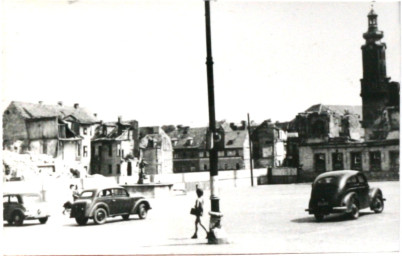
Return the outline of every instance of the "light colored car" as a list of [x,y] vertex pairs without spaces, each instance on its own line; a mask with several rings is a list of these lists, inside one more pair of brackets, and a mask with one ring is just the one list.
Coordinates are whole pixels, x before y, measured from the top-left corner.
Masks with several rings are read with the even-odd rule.
[[11,225],[22,225],[25,220],[33,220],[38,219],[41,224],[45,224],[50,216],[47,210],[46,204],[38,193],[5,193],[3,196],[3,221],[7,221]]

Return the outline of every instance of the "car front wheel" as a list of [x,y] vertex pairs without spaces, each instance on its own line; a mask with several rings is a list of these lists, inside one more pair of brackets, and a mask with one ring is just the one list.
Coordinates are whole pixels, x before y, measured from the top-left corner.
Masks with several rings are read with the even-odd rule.
[[45,217],[43,218],[39,218],[39,222],[42,224],[45,224],[47,222],[48,218],[49,217]]
[[88,218],[86,218],[76,217],[75,219],[78,225],[86,225],[87,221],[88,223]]
[[376,196],[376,198],[374,200],[373,207],[373,211],[376,213],[381,213],[384,209],[384,202],[381,196]]
[[144,205],[143,203],[139,205],[138,211],[138,215],[140,219],[145,219],[147,216],[147,209],[145,205],[145,203]]
[[94,215],[94,221],[95,223],[101,225],[99,224],[104,224],[106,221],[107,215],[107,211],[103,208],[99,208],[95,210]]
[[23,224],[24,218],[23,214],[20,212],[15,212],[12,217],[12,221],[15,225],[20,226]]

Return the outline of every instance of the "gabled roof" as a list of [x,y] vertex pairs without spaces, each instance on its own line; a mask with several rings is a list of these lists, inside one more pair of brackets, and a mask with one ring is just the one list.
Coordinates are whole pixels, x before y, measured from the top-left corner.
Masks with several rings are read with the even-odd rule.
[[76,108],[68,106],[52,105],[47,105],[36,103],[20,102],[16,101],[12,101],[9,106],[14,106],[18,111],[23,118],[27,119],[31,119],[53,117],[58,117],[62,119],[66,118],[68,120],[74,120],[79,123],[84,124],[94,124],[100,121],[90,112],[86,108],[78,107]]
[[[185,148],[200,148],[204,149],[206,146],[206,142],[207,130],[209,130],[205,127],[202,127],[198,128],[177,129],[169,133],[168,134],[172,141],[177,141],[173,146],[174,149]],[[188,144],[189,140],[193,140],[191,144]]]
[[227,148],[242,148],[244,145],[245,139],[246,139],[248,135],[248,131],[246,130],[239,130],[235,131],[225,132],[225,143],[224,147]]

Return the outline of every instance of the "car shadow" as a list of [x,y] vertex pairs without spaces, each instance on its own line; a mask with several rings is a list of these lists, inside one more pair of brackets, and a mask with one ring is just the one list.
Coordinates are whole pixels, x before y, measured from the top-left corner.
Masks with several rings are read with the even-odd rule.
[[[323,221],[317,221],[313,215],[309,215],[308,217],[299,218],[291,220],[291,222],[298,223],[323,223],[327,222],[328,223],[335,222],[354,221],[345,213],[337,213],[339,214],[334,214],[326,215]],[[374,212],[360,212],[360,218],[365,216],[374,214]]]
[[12,225],[14,224],[3,223],[3,227],[13,227],[17,228],[22,227],[34,226],[45,225],[38,222],[39,223],[25,223],[24,221],[23,225]]
[[71,223],[63,225],[64,226],[77,227],[94,226],[101,226],[109,224],[125,222],[137,221],[141,221],[143,219],[137,218],[129,218],[128,220],[124,220],[120,217],[121,218],[117,217],[116,218],[112,218],[108,219],[107,220],[104,224],[100,225],[96,224],[92,219],[88,220],[88,223],[84,225],[79,225],[76,223]]

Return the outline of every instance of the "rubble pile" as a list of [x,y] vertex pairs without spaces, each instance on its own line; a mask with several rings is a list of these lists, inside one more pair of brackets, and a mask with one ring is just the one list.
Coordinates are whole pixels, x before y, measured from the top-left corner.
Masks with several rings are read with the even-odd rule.
[[[24,154],[21,154],[7,150],[3,150],[3,181],[22,180],[27,180],[35,178],[39,175],[60,177],[63,176],[68,177],[72,175],[69,169],[62,163],[60,163],[50,156],[43,154],[37,154],[29,152]],[[39,168],[42,166],[47,166],[52,168]]]

